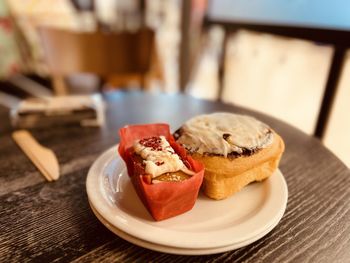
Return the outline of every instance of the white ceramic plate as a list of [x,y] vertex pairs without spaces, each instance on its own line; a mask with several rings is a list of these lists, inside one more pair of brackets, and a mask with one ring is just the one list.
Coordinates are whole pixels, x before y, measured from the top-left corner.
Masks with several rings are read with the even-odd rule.
[[129,242],[142,247],[153,250],[161,252],[182,255],[203,255],[220,253],[236,249],[250,244],[264,236],[268,233],[278,224],[279,220],[278,220],[268,229],[257,236],[249,240],[240,243],[236,243],[232,245],[221,247],[216,248],[196,249],[180,248],[160,245],[145,241],[132,236],[124,232],[117,228],[112,225],[99,214],[98,213],[91,203],[90,204],[91,208],[94,213],[99,220],[111,231],[117,235],[121,238]]
[[115,146],[104,153],[97,159],[90,169],[87,179],[87,193],[90,201],[95,210],[110,224],[115,228],[139,240],[163,246],[187,249],[209,249],[220,248],[237,244],[247,244],[256,237],[261,237],[273,228],[282,217],[286,207],[288,196],[287,186],[282,174],[278,169],[273,175],[263,182],[250,184],[240,192],[229,198],[219,201],[212,200],[200,194],[193,209],[187,213],[159,222],[154,221],[139,199],[127,174],[126,167]]

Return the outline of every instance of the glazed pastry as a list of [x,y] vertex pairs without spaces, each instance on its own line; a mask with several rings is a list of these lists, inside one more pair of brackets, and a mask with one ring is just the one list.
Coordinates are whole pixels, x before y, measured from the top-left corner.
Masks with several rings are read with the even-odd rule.
[[126,126],[120,130],[121,141],[118,149],[120,154],[127,166],[129,176],[139,197],[155,220],[163,220],[183,213],[192,209],[196,200],[203,178],[204,170],[204,166],[187,155],[186,150],[176,143],[172,135],[171,136],[168,124],[150,124],[146,125],[140,125]]
[[205,173],[203,183],[203,188],[206,195],[214,199],[224,199],[239,191],[248,184],[255,181],[261,181],[272,175],[277,168],[284,149],[284,143],[281,137],[267,125],[249,116],[227,113],[214,113],[212,114],[196,116],[185,123],[180,129],[175,132],[174,136],[177,142],[182,145],[193,158],[203,163],[205,167]]
[[195,173],[187,168],[183,161],[181,160],[179,156],[174,150],[164,136],[154,136],[141,139],[135,141],[133,145],[134,154],[134,158],[143,164],[145,168],[145,174],[150,175],[152,183],[155,183],[163,181],[168,181],[173,182],[182,181],[188,178]]

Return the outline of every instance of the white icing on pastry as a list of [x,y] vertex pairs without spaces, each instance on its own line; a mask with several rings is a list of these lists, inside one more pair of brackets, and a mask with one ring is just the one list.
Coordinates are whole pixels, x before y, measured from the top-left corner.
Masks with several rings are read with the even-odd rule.
[[187,121],[181,128],[180,136],[177,140],[177,142],[183,145],[187,150],[200,153],[200,154],[209,153],[222,155],[226,157],[229,153],[234,152],[241,154],[243,153],[244,149],[253,150],[264,148],[271,144],[273,140],[273,134],[268,126],[252,117],[243,115],[228,113],[212,113],[214,114],[200,115],[195,117]]
[[152,137],[139,140],[135,141],[133,147],[136,153],[140,155],[143,159],[143,163],[145,164],[145,172],[151,175],[153,178],[165,173],[171,172],[182,171],[187,174],[191,175],[195,174],[187,168],[178,155],[170,145],[164,136],[160,136],[158,137]]

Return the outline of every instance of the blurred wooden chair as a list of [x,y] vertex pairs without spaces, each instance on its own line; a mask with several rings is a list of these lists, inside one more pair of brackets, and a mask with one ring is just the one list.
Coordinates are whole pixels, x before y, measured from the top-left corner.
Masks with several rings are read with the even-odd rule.
[[138,81],[143,89],[150,78],[155,76],[161,78],[160,68],[157,57],[154,44],[154,32],[149,29],[141,29],[134,33],[126,32],[115,33],[93,32],[78,32],[46,27],[40,27],[38,30],[44,49],[47,63],[52,76],[54,89],[57,95],[66,94],[68,90],[65,81],[66,76],[76,73],[93,73],[101,77],[104,82],[114,86],[123,86],[127,80]]
[[[256,13],[254,18],[251,12],[245,12],[247,10],[247,5],[237,5],[235,12],[227,13],[229,5],[235,5],[233,0],[224,4],[220,1],[210,1],[212,2],[208,7],[207,13],[204,19],[204,26],[219,25],[223,26],[226,32],[226,36],[241,29],[270,34],[281,37],[295,38],[296,39],[310,41],[314,43],[316,48],[310,50],[315,51],[315,57],[319,55],[320,43],[323,45],[328,45],[334,50],[331,52],[324,52],[328,54],[331,53],[330,58],[328,74],[318,74],[313,71],[313,75],[327,78],[325,79],[324,88],[317,90],[322,93],[321,102],[318,109],[316,109],[318,116],[315,117],[316,123],[313,135],[321,140],[325,135],[328,123],[339,84],[338,85],[346,55],[346,51],[350,46],[350,31],[344,29],[348,20],[342,18],[342,23],[337,26],[331,26],[327,25],[332,20],[322,19],[324,7],[316,8],[310,15],[308,21],[316,21],[313,23],[303,21],[301,16],[292,16],[287,23],[281,14],[287,10],[286,5],[284,5],[279,8],[266,8],[263,17]],[[338,18],[347,16],[347,12],[339,12],[335,11],[336,5],[329,5],[330,9],[329,12],[336,12],[340,14]],[[297,8],[307,10],[309,5],[313,4],[309,1],[302,1],[303,3]],[[226,57],[226,43],[223,47],[223,57]],[[219,92],[221,98],[223,94],[223,84]],[[257,1],[250,7],[257,6],[261,3]],[[248,68],[257,70],[256,64],[251,64],[254,66]],[[220,65],[223,70],[224,59]],[[224,74],[221,74],[222,84]],[[299,105],[305,112],[305,107]],[[290,54],[288,48],[286,48],[288,55]],[[282,57],[281,62],[286,60]],[[258,86],[261,87],[261,81]],[[293,59],[297,59],[294,55]],[[241,89],[243,87],[237,86]]]

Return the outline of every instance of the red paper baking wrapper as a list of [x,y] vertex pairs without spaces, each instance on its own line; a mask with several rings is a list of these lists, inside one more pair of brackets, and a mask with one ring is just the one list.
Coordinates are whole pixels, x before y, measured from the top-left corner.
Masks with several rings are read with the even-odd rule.
[[[144,125],[133,125],[124,127],[119,130],[120,136],[120,142],[118,150],[120,155],[126,163],[129,175],[139,197],[155,220],[163,220],[183,213],[192,209],[197,198],[200,187],[202,183],[204,172],[204,166],[199,162],[186,155],[186,150],[177,143],[170,132],[169,125],[165,124],[146,124]],[[136,140],[153,136],[164,136],[168,141],[175,151],[181,158],[184,162],[195,174],[190,178],[180,182],[163,182],[155,184],[150,184],[150,175],[146,175],[144,168],[141,163],[132,158],[131,148]]]

